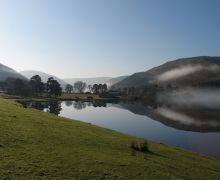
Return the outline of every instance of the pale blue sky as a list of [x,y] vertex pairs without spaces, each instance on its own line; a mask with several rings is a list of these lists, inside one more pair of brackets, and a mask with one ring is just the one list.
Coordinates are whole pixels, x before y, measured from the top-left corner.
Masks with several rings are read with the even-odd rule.
[[56,75],[62,78],[69,77],[85,77],[108,76],[115,76],[129,74],[139,71],[145,71],[164,62],[178,58],[185,57],[205,55],[216,56],[220,55],[220,0],[0,0],[0,62],[17,70],[39,70]]

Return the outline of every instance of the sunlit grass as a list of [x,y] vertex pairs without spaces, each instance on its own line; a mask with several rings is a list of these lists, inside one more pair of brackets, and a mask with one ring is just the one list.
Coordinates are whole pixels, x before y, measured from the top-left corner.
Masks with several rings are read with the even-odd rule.
[[147,142],[151,152],[146,153],[137,151],[134,156],[132,153],[131,143],[134,142],[140,143],[144,140],[129,136],[113,131],[95,126],[90,124],[59,117],[33,109],[24,109],[18,104],[11,100],[0,99],[0,176],[3,180],[4,178],[13,179],[107,179],[220,179],[220,160],[211,158],[178,148],[151,142]]

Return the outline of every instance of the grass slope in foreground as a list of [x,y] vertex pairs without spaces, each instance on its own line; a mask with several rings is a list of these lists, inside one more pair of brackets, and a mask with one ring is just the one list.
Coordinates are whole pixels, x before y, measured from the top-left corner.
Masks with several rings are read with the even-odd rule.
[[220,179],[220,160],[214,159],[178,148],[150,142],[150,148],[153,153],[146,153],[136,152],[136,155],[131,153],[130,145],[132,141],[142,141],[141,139],[135,138],[89,124],[77,121],[73,121],[50,114],[31,109],[25,109],[13,101],[9,100],[0,99],[0,178],[4,179],[143,179]]

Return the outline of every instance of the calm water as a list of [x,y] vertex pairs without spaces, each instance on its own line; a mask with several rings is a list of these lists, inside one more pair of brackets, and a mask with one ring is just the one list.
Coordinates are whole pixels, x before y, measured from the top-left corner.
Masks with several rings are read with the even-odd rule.
[[34,102],[30,102],[25,106],[33,107],[65,117],[75,119],[118,131],[127,134],[144,138],[150,140],[173,145],[178,146],[208,155],[220,158],[220,109],[194,106],[194,108],[186,105],[182,106],[177,105],[173,106],[169,104],[156,104],[151,105],[140,102],[98,102],[64,101],[62,102],[44,102],[38,103]]

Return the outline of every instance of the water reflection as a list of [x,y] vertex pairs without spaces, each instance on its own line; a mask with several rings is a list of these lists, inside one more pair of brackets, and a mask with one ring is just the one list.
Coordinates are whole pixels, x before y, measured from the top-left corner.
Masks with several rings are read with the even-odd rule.
[[79,120],[128,134],[144,138],[155,141],[182,147],[216,157],[220,157],[220,146],[219,142],[220,134],[220,106],[211,107],[210,105],[206,106],[191,106],[190,104],[182,103],[171,103],[167,100],[163,102],[160,98],[160,101],[151,102],[131,101],[85,101],[41,102],[23,102],[24,107],[30,107],[65,117]]
[[72,106],[73,105],[73,101],[65,101],[65,105],[68,107]]
[[[158,104],[154,103],[149,104],[145,102],[138,101],[115,101],[110,103],[105,101],[92,101],[88,102],[82,101],[64,101],[66,107],[72,107],[77,110],[82,110],[88,107],[95,107],[93,108],[111,106],[128,110],[133,113],[146,116],[152,119],[160,122],[168,126],[183,130],[198,132],[220,132],[220,110],[216,107],[213,109],[209,109],[202,107],[197,107],[193,108],[185,105],[183,106],[178,105],[172,106],[171,104],[159,103]],[[62,110],[61,102],[53,101],[51,102],[23,102],[22,104],[26,107],[30,107],[38,109],[47,112],[59,115]]]
[[163,92],[157,95],[157,103],[158,107],[154,113],[155,118],[159,120],[164,123],[176,128],[181,129],[193,131],[206,132],[220,132],[220,90],[216,88],[185,88],[181,89]]
[[58,115],[59,115],[62,109],[61,107],[61,103],[60,102],[52,101],[53,102],[50,102],[47,104],[47,108],[45,108],[47,112],[52,113]]
[[78,110],[82,110],[83,109],[87,107],[85,106],[87,106],[85,102],[81,101],[74,101],[73,103],[73,107]]
[[154,118],[152,117],[153,119],[157,119],[161,122],[165,124],[173,127],[179,129],[197,132],[220,132],[220,115],[219,110],[215,111],[208,111],[208,112],[203,109],[190,109],[192,110],[184,109],[179,109],[167,107],[158,107],[154,112]]
[[54,101],[41,102],[37,101],[17,101],[23,105],[23,107],[28,108],[33,108],[43,111],[51,113],[57,115],[59,115],[62,110],[61,103],[62,102]]

